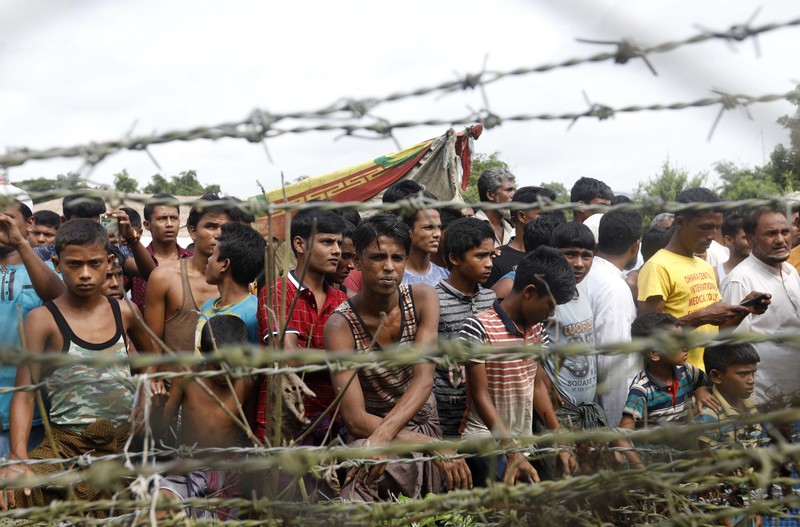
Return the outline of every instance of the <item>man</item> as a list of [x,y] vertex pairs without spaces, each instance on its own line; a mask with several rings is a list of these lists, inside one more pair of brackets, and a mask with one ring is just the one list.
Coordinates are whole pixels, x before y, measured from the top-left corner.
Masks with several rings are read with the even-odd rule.
[[[259,293],[258,325],[261,342],[276,343],[285,327],[282,349],[289,351],[309,349],[324,350],[323,332],[326,322],[336,308],[347,299],[347,293],[333,286],[328,277],[336,272],[342,253],[342,239],[346,221],[333,212],[308,209],[297,213],[292,220],[290,228],[291,248],[297,260],[297,265],[286,277],[276,280],[270,297],[266,286]],[[298,436],[307,431],[308,426],[325,414],[324,419],[315,430],[311,431],[305,444],[321,445],[326,437],[336,437],[338,429],[335,425],[331,408],[335,395],[330,375],[327,371],[305,373],[304,382],[316,396],[305,403],[305,412],[298,423],[282,423],[286,430],[293,430]],[[256,434],[261,440],[265,437],[268,420],[267,395],[267,384],[262,382],[258,400],[257,427]]]
[[750,250],[745,232],[742,227],[743,217],[738,214],[734,213],[725,217],[722,226],[723,244],[729,251],[729,258],[715,269],[720,283],[732,270],[749,256]]
[[[360,292],[337,308],[326,324],[324,337],[326,350],[331,352],[366,353],[404,345],[433,346],[437,342],[438,299],[434,290],[422,284],[400,285],[411,242],[408,227],[392,214],[379,214],[362,221],[354,233],[357,263],[362,272],[363,286]],[[348,442],[355,446],[384,446],[396,440],[402,442],[428,443],[441,437],[435,397],[432,391],[435,364],[418,363],[397,367],[376,366],[372,368],[331,372],[335,389],[342,393],[340,409],[348,434]],[[420,498],[431,492],[442,491],[442,472],[449,488],[471,488],[471,476],[463,458],[452,461],[414,462],[354,468],[348,474],[341,492],[342,498],[372,501],[402,494],[409,498]]]
[[173,351],[193,351],[195,347],[195,334],[199,317],[199,308],[209,299],[219,294],[217,287],[206,282],[206,268],[219,238],[222,225],[231,221],[228,207],[217,194],[206,194],[199,199],[204,204],[193,207],[187,220],[187,230],[195,245],[195,251],[191,258],[164,262],[151,273],[146,292],[146,309],[144,315],[145,321],[156,336],[163,341],[167,348]]
[[[146,248],[155,265],[159,266],[159,261],[163,262],[179,260],[191,257],[193,253],[179,246],[177,242],[177,238],[180,225],[180,213],[176,198],[170,194],[158,193],[153,195],[145,206],[143,212],[144,218],[143,227],[150,232],[152,241]],[[140,311],[145,312],[145,295],[147,284],[147,279],[135,277],[132,284],[131,297],[133,302],[139,307]]]
[[[603,215],[599,225],[599,238],[591,271],[584,280],[585,287],[594,317],[594,334],[596,345],[606,349],[615,344],[631,341],[630,328],[637,315],[635,302],[625,279],[625,269],[637,259],[640,244],[642,216],[637,212],[611,211]],[[627,398],[630,381],[642,368],[641,358],[637,352],[623,355],[601,354],[597,356],[598,380],[598,401],[605,412],[609,423],[618,424]]]
[[[716,336],[719,327],[735,327],[750,313],[761,313],[767,308],[760,305],[748,308],[740,305],[723,303],[712,266],[695,255],[706,252],[722,223],[722,213],[711,208],[697,211],[686,210],[676,213],[673,233],[668,244],[644,264],[638,277],[639,314],[664,312],[675,316],[683,325],[709,337]],[[719,202],[718,197],[708,189],[697,187],[681,192],[675,200],[680,203],[697,203],[714,204]],[[703,348],[699,347],[689,351],[688,363],[702,369],[704,365],[702,359]],[[759,294],[754,292],[744,298],[749,300]]]
[[[501,167],[493,167],[484,171],[478,178],[477,185],[480,202],[499,204],[511,202],[516,186],[516,178],[510,171]],[[504,209],[495,209],[491,210],[480,210],[475,213],[475,217],[490,224],[495,234],[495,247],[499,247],[510,242],[514,234],[514,230],[506,218],[508,211]]]
[[[603,182],[592,178],[582,177],[573,185],[570,194],[570,202],[585,205],[611,205],[611,200],[615,197],[609,186]],[[598,213],[598,211],[592,210],[576,210],[573,211],[573,218],[575,222],[581,223],[585,222],[588,218]]]
[[525,255],[524,237],[525,225],[539,217],[540,213],[538,205],[540,196],[543,200],[555,201],[556,194],[551,190],[533,186],[520,187],[514,194],[512,201],[518,203],[536,204],[537,206],[527,209],[511,211],[511,222],[515,232],[513,239],[508,243],[499,248],[500,253],[494,260],[491,274],[485,287],[491,287],[506,274],[512,270]]
[[[769,314],[765,316],[747,315],[736,328],[736,332],[754,332],[770,336],[800,332],[800,278],[796,269],[786,262],[790,251],[791,230],[784,211],[763,207],[759,207],[747,214],[742,223],[752,253],[727,276],[721,285],[724,301],[731,303],[743,302],[749,291],[760,291],[770,295]],[[800,379],[797,374],[797,361],[800,354],[800,346],[789,342],[762,342],[753,344],[761,358],[758,374],[756,378],[756,399],[762,403],[779,394],[790,394],[800,389]]]
[[61,224],[60,217],[57,213],[47,210],[42,210],[33,213],[34,223],[33,227],[28,234],[28,240],[32,247],[51,245],[55,243],[54,242],[57,231]]
[[[447,256],[451,276],[434,286],[439,298],[440,312],[438,328],[439,339],[443,341],[456,339],[465,320],[469,317],[490,308],[496,298],[493,290],[482,287],[488,277],[493,265],[494,241],[493,231],[487,223],[475,218],[464,218],[453,222],[444,241],[444,252]],[[434,387],[441,426],[445,439],[460,438],[462,421],[466,408],[466,371],[463,364],[448,366],[436,365]]]
[[[59,296],[64,290],[64,285],[54,271],[52,262],[43,262],[33,251],[28,239],[28,229],[34,225],[30,208],[21,201],[13,201],[0,212],[0,263],[3,279],[0,283],[0,347],[14,348],[21,346],[21,338],[18,329],[30,311]],[[0,432],[0,457],[8,458],[10,450],[10,438],[9,433],[11,400],[13,392],[0,394],[0,417],[2,421],[2,432]],[[14,387],[17,368],[12,366],[0,366],[0,387]],[[41,418],[37,410],[33,418],[29,447],[33,447],[44,435]]]

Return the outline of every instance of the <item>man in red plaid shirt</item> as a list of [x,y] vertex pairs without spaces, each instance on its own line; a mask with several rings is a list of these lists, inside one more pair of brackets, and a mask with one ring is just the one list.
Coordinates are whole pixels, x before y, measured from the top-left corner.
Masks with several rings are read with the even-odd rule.
[[[324,350],[323,333],[325,323],[334,309],[347,299],[346,293],[332,286],[325,277],[336,271],[341,254],[342,234],[346,225],[340,216],[330,211],[305,210],[298,212],[292,220],[290,232],[292,249],[297,259],[297,267],[275,283],[268,302],[268,288],[263,288],[259,295],[258,311],[259,333],[262,342],[268,343],[270,338],[278,338],[285,327],[284,339],[282,349],[289,351],[303,349]],[[312,424],[321,416],[325,414],[319,425],[302,443],[320,445],[327,439],[338,435],[338,427],[333,421],[334,410],[330,407],[335,397],[329,371],[306,373],[303,380],[316,397],[304,401],[305,411],[305,422],[300,425]],[[256,435],[261,439],[265,438],[267,418],[267,398],[266,383],[262,381],[259,394]]]

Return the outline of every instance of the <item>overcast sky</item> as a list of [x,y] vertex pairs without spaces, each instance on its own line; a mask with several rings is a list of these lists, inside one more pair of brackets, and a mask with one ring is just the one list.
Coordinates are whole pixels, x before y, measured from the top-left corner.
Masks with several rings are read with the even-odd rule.
[[[237,121],[257,107],[276,113],[320,109],[343,97],[376,97],[455,79],[456,73],[478,72],[488,54],[488,70],[504,71],[590,55],[614,48],[577,43],[576,37],[609,40],[630,37],[646,46],[699,33],[696,24],[719,31],[748,20],[761,3],[747,0],[664,0],[436,1],[377,2],[366,0],[331,2],[194,1],[0,0],[0,148],[68,146],[123,137],[136,121],[134,135]],[[745,165],[762,164],[775,144],[789,141],[775,119],[795,109],[786,101],[751,106],[752,122],[740,109],[725,113],[711,142],[705,141],[719,107],[619,115],[608,121],[581,119],[569,132],[565,121],[508,122],[486,132],[476,143],[477,153],[500,152],[524,185],[558,180],[568,188],[581,175],[605,180],[616,192],[631,192],[638,182],[655,174],[666,159],[692,172],[709,170],[718,159]],[[754,95],[789,92],[800,79],[797,56],[800,28],[788,28],[761,35],[759,59],[750,40],[731,46],[717,40],[649,57],[660,75],[654,77],[640,59],[623,66],[610,61],[503,80],[486,87],[490,110],[500,115],[580,112],[587,108],[582,91],[594,102],[615,106],[690,101],[708,96],[712,87]],[[277,137],[268,143],[275,164],[269,164],[261,146],[238,140],[176,142],[151,148],[167,176],[195,168],[204,184],[219,183],[224,192],[243,197],[258,194],[257,179],[269,189],[278,186],[281,170],[289,180],[347,167],[396,150],[393,141],[338,138],[339,132],[315,132]],[[380,105],[374,113],[391,121],[459,118],[484,105],[479,90]],[[105,159],[90,176],[92,181],[110,184],[113,174],[125,168],[144,185],[157,170],[144,152],[124,152]],[[79,169],[80,159],[29,162],[8,171],[11,182]],[[763,2],[754,26],[800,17],[800,3],[789,0]],[[403,148],[445,132],[447,126],[406,128],[395,133]]]

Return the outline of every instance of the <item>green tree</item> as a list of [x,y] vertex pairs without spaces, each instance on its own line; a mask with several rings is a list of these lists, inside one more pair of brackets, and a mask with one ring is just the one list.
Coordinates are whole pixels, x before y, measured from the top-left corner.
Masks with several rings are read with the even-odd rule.
[[565,203],[569,202],[569,196],[570,194],[568,190],[562,183],[553,181],[555,182],[543,183],[540,186],[543,188],[549,189],[556,193],[556,203]]
[[120,192],[130,193],[134,193],[138,192],[138,181],[129,175],[126,170],[123,169],[123,171],[114,175],[114,181],[113,185],[116,190]]
[[477,186],[477,181],[482,172],[490,168],[499,167],[509,169],[509,165],[500,158],[500,152],[495,152],[490,154],[475,154],[472,161],[471,172],[467,189],[461,193],[462,197],[466,203],[480,202]]
[[665,160],[662,165],[660,172],[655,175],[644,182],[640,182],[634,194],[634,200],[643,200],[649,198],[660,198],[667,201],[674,201],[679,193],[689,188],[700,187],[704,186],[707,178],[707,173],[702,172],[690,177],[689,173],[686,170],[670,164],[669,160]]
[[[26,191],[34,194],[53,192],[57,191],[85,189],[89,187],[79,174],[71,172],[64,174],[60,174],[55,179],[40,177],[21,181],[15,185]],[[53,196],[38,196],[33,199],[33,203],[39,203],[53,198]]]
[[144,187],[143,192],[149,194],[162,193],[166,193],[183,196],[194,196],[212,192],[220,192],[220,186],[215,184],[204,186],[198,181],[196,171],[192,170],[188,170],[171,177],[169,181],[159,174],[152,176],[151,181],[148,185]]
[[732,200],[742,200],[752,198],[766,198],[782,194],[784,189],[774,179],[769,166],[749,168],[736,165],[728,161],[715,162],[714,169],[722,182],[718,192],[723,199]]

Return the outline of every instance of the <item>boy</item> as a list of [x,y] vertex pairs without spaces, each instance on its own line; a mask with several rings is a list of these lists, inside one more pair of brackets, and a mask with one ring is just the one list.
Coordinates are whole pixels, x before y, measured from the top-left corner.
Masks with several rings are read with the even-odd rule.
[[[326,277],[336,272],[342,251],[342,233],[345,228],[344,220],[334,212],[309,209],[297,213],[291,221],[290,232],[292,250],[297,260],[297,267],[289,272],[287,277],[278,279],[272,288],[271,297],[267,296],[269,288],[265,286],[259,294],[258,306],[258,322],[261,341],[266,343],[279,335],[286,329],[283,342],[283,349],[289,351],[309,349],[324,350],[323,332],[326,321],[336,308],[347,299],[347,295],[342,291],[333,287]],[[307,372],[303,378],[307,386],[317,396],[305,403],[305,412],[296,423],[282,423],[287,433],[282,435],[288,440],[292,438],[286,435],[299,435],[327,411],[325,419],[308,437],[308,444],[321,445],[326,437],[335,437],[337,429],[332,419],[334,413],[330,408],[335,396],[329,372]],[[266,436],[267,414],[267,387],[264,381],[260,389],[257,418],[258,424],[256,434],[261,440]]]
[[[687,363],[688,348],[662,354],[654,350],[647,350],[643,352],[645,367],[632,381],[628,397],[619,426],[629,430],[638,429],[648,426],[679,422],[687,417],[690,406],[692,393],[698,397],[699,404],[703,404],[702,399],[711,383],[707,375],[700,369]],[[681,324],[678,319],[668,313],[647,313],[637,317],[632,325],[631,334],[633,338],[642,338],[654,336],[657,332],[669,332],[678,335],[682,334]],[[624,453],[632,467],[643,468],[644,464],[638,453],[632,449],[630,441],[621,438],[616,444],[627,449]]]
[[[438,333],[440,341],[453,340],[457,337],[464,322],[468,317],[489,309],[496,298],[493,290],[481,287],[486,281],[493,266],[494,234],[490,225],[475,218],[464,218],[456,221],[449,227],[443,243],[450,276],[435,286],[440,306]],[[463,364],[456,364],[449,367],[437,364],[434,379],[434,393],[436,397],[440,423],[444,437],[448,439],[460,438],[462,421],[466,408],[466,371]]]
[[[373,216],[361,223],[354,233],[357,263],[362,272],[363,286],[360,292],[339,306],[325,325],[324,338],[326,351],[368,353],[402,345],[433,346],[436,342],[436,330],[439,312],[437,296],[432,288],[424,285],[400,285],[411,243],[408,227],[394,215],[385,213]],[[432,390],[435,366],[429,362],[395,367],[375,366],[370,369],[331,371],[333,386],[342,393],[340,409],[348,434],[348,442],[354,446],[384,446],[393,441],[427,443],[441,437],[435,399]],[[401,494],[410,498],[420,498],[431,492],[437,493],[442,490],[443,476],[448,488],[472,488],[468,467],[463,460],[423,462],[410,459],[408,463],[381,465],[351,469],[340,492],[342,498],[373,501]]]
[[[594,255],[595,241],[591,231],[584,223],[568,222],[555,227],[549,245],[562,253],[572,269],[576,284],[569,301],[556,306],[555,315],[547,321],[546,331],[549,343],[555,347],[578,343],[594,348],[594,318],[584,279],[591,269]],[[549,357],[541,362],[546,375],[537,378],[536,395],[539,400],[550,397],[560,424],[586,430],[606,426],[607,420],[604,412],[597,402],[597,356],[591,352],[567,356]],[[547,428],[541,420],[535,419],[537,433],[546,432]],[[546,467],[555,476],[555,465],[550,457],[546,459]]]
[[[250,422],[254,413],[255,380],[251,377],[230,378],[225,374],[202,379],[195,377],[173,382],[168,399],[154,397],[151,418],[154,436],[157,440],[164,437],[170,429],[174,430],[180,413],[180,445],[192,445],[201,449],[221,449],[237,447],[241,428],[229,415],[240,416],[239,406]],[[184,475],[168,475],[159,482],[159,492],[175,500],[209,497],[228,499],[242,497],[239,474],[231,470],[212,469],[208,470],[194,470]],[[248,342],[249,330],[239,317],[232,315],[219,315],[210,319],[202,328],[199,345],[201,353],[206,357],[218,349]],[[186,511],[190,517],[204,519],[222,519],[230,516],[230,511],[220,510],[215,513],[206,509],[189,507]],[[196,371],[220,371],[225,366],[205,365]],[[225,406],[224,410],[209,392],[213,394]],[[239,222],[234,225],[253,230]],[[207,453],[203,453],[203,457],[213,457]]]
[[[58,231],[55,241],[56,256],[54,263],[66,287],[66,292],[54,300],[32,311],[25,322],[25,335],[28,348],[34,354],[66,354],[74,358],[106,356],[128,358],[127,337],[131,338],[139,350],[149,349],[149,336],[127,305],[103,296],[101,291],[111,259],[107,251],[108,237],[104,227],[86,218],[65,223]],[[50,403],[49,415],[55,445],[47,438],[29,454],[26,449],[35,400],[33,391],[15,391],[11,407],[11,460],[69,458],[85,455],[101,456],[119,453],[129,434],[135,387],[127,362],[119,362],[106,366],[73,363],[44,369],[40,361],[34,360],[17,370],[16,387],[23,388],[39,382],[48,376],[47,393]],[[47,486],[13,493],[7,491],[6,502],[0,498],[0,506],[28,507],[45,505],[54,499],[63,499],[65,490]],[[2,478],[53,474],[62,469],[53,464],[7,466],[2,472]],[[73,488],[75,499],[90,501],[110,498],[110,492],[92,487],[88,484],[80,484]],[[90,515],[104,516],[107,511],[93,511]]]
[[[512,291],[501,301],[497,300],[490,309],[466,320],[460,332],[461,339],[500,348],[540,343],[542,336],[541,323],[554,312],[555,306],[569,301],[574,295],[575,279],[569,265],[559,251],[548,247],[541,247],[526,255],[518,265]],[[534,399],[534,388],[538,361],[532,357],[506,360],[471,360],[467,366],[468,392],[468,415],[462,439],[495,437],[502,446],[512,446],[514,438],[532,436],[534,403],[540,416],[552,431],[560,428],[548,396],[539,401]],[[523,481],[538,482],[540,476],[521,452],[511,452],[494,458],[472,458],[468,461],[475,483],[479,485],[496,478],[510,485]],[[568,453],[561,453],[561,461],[568,464]]]
[[346,219],[342,239],[342,248],[341,253],[336,271],[328,275],[328,279],[349,297],[353,295],[359,291],[350,290],[344,283],[350,275],[355,269],[354,259],[355,255],[355,250],[352,237],[356,226]]
[[761,435],[761,428],[759,424],[743,425],[736,424],[736,418],[741,415],[751,415],[759,413],[750,398],[755,391],[757,366],[761,359],[754,346],[748,343],[740,344],[721,344],[707,347],[704,355],[705,369],[713,384],[711,392],[718,400],[721,408],[716,411],[710,408],[704,408],[702,414],[694,419],[697,423],[714,423],[730,420],[734,421],[712,431],[710,435],[700,437],[701,441],[711,446],[721,443],[735,443],[748,447],[756,446]]
[[250,342],[258,343],[257,297],[250,293],[250,285],[256,278],[264,265],[265,243],[260,234],[250,227],[238,222],[231,222],[222,226],[220,236],[208,261],[205,272],[207,283],[218,287],[220,295],[208,300],[202,305],[196,340],[197,348],[199,350],[201,331],[207,320],[219,315],[233,315],[243,320],[247,327]]
[[722,233],[724,246],[729,250],[729,256],[728,260],[719,264],[715,270],[720,284],[726,276],[732,272],[734,268],[746,259],[750,254],[750,249],[746,234],[743,228],[744,216],[734,213],[725,217],[722,226]]
[[[441,238],[442,227],[439,212],[435,209],[424,209],[402,215],[403,220],[409,228],[411,239],[411,245],[402,284],[425,284],[433,287],[441,280],[447,278],[448,274],[447,270],[433,263],[430,258],[437,253]],[[428,192],[424,191],[422,197],[435,201],[439,199],[435,196]]]

